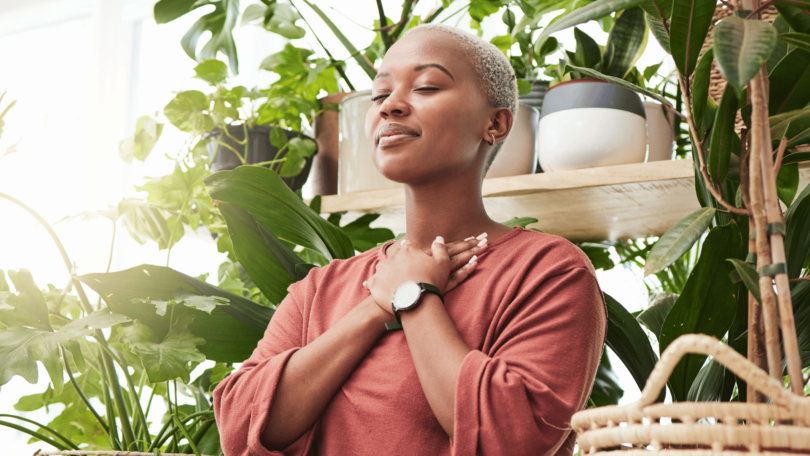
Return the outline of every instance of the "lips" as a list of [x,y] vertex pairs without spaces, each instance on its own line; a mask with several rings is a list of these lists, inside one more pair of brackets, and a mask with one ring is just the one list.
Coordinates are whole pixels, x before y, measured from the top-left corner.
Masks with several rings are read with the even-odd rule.
[[376,144],[380,147],[388,147],[400,144],[407,141],[418,138],[420,136],[417,131],[403,124],[397,123],[388,123],[378,129],[375,136]]

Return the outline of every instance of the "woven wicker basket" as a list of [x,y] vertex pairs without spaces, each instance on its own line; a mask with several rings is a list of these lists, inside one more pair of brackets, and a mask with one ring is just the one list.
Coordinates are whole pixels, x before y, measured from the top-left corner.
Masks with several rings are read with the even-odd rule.
[[[584,455],[605,454],[609,451],[623,449],[622,455],[636,454],[640,455],[663,454],[671,456],[739,456],[746,453],[767,455],[810,454],[810,400],[787,391],[782,384],[732,349],[713,337],[702,335],[686,335],[678,338],[667,347],[649,377],[638,402],[624,406],[613,406],[591,409],[575,414],[572,420],[573,429],[578,433],[578,443]],[[771,404],[760,403],[710,402],[683,402],[671,404],[653,404],[679,360],[688,353],[708,355],[773,400]],[[674,424],[663,424],[661,419],[666,422],[668,417]]]

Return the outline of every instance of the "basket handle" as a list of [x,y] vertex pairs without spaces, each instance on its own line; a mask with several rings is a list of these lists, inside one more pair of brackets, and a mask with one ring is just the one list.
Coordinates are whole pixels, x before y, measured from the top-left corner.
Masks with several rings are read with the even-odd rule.
[[642,392],[642,398],[637,402],[640,408],[654,403],[678,362],[687,354],[692,353],[712,356],[716,361],[730,370],[760,392],[771,398],[773,402],[792,410],[796,407],[807,407],[808,403],[805,399],[786,390],[781,382],[771,377],[764,371],[731,348],[714,337],[700,334],[687,334],[677,338],[666,348],[658,362],[649,376]]

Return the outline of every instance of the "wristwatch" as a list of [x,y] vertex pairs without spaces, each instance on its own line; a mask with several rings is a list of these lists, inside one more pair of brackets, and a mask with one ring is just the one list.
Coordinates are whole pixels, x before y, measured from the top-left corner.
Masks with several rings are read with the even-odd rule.
[[395,290],[392,301],[392,308],[397,321],[396,323],[392,322],[386,324],[386,329],[389,331],[402,329],[400,317],[399,313],[410,311],[418,307],[422,300],[422,296],[427,292],[436,294],[443,302],[443,296],[437,287],[429,283],[410,281],[406,281]]

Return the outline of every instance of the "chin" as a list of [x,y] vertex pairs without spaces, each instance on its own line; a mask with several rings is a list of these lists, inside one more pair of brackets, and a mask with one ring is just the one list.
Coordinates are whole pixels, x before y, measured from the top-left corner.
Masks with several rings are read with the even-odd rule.
[[394,148],[375,148],[372,153],[372,158],[378,170],[385,178],[398,183],[408,183],[420,177],[414,174],[425,167],[416,165],[421,164],[425,161],[418,159],[419,155],[415,150],[408,153],[402,145]]

